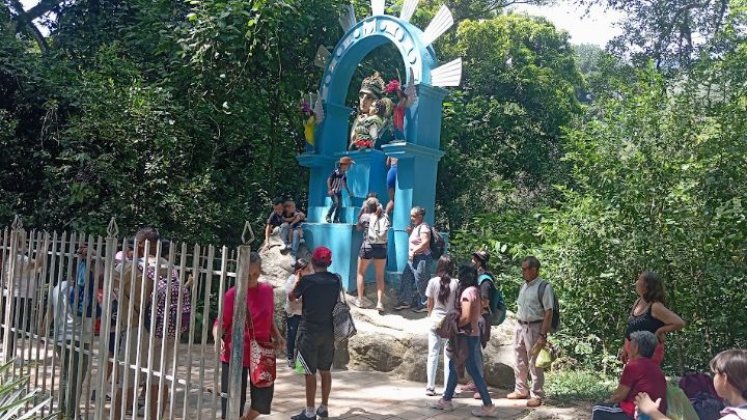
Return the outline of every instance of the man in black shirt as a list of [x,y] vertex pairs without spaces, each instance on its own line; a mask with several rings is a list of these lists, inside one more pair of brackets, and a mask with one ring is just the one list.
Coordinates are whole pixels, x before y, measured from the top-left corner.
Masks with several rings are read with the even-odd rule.
[[[328,402],[331,389],[331,368],[333,363],[335,338],[334,339],[333,311],[342,287],[340,277],[327,271],[332,261],[331,251],[325,247],[318,247],[312,252],[311,260],[315,273],[301,278],[289,298],[293,301],[303,297],[302,320],[299,328],[298,351],[298,359],[305,368],[306,402],[306,408],[298,415],[291,417],[292,420],[305,420],[328,417]],[[315,408],[316,382],[316,370],[320,371],[322,390],[322,401],[319,407]]]

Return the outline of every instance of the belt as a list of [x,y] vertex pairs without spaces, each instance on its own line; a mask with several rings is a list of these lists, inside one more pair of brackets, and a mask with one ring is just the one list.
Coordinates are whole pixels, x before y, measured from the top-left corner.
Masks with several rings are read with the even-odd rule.
[[526,321],[520,320],[518,320],[518,323],[522,325],[531,325],[541,323],[545,320]]

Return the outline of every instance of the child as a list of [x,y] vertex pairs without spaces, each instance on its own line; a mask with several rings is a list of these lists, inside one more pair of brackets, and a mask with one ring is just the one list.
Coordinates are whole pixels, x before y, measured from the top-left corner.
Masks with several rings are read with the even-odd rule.
[[[291,244],[292,254],[295,258],[296,254],[297,256],[298,246],[304,242],[303,235],[303,231],[301,228],[301,224],[305,219],[305,214],[297,209],[295,202],[292,198],[287,198],[284,204],[283,221],[284,233],[283,231],[284,239],[282,240],[286,241],[286,249],[290,248],[287,244]],[[297,242],[293,239],[297,238]]]
[[[273,210],[270,214],[266,222],[265,233],[265,238],[261,249],[265,249],[269,247],[269,239],[274,230],[279,227],[283,225],[284,200],[280,198],[275,198],[273,201]],[[281,236],[282,239],[285,244],[286,238],[282,238],[282,234]]]
[[340,223],[339,215],[342,208],[342,191],[343,187],[347,191],[348,195],[352,197],[347,181],[346,173],[350,166],[350,165],[355,163],[350,157],[344,156],[339,160],[338,168],[333,171],[328,178],[327,182],[328,194],[332,200],[332,204],[327,214],[326,219],[327,223]]
[[[747,350],[741,349],[734,349],[721,352],[711,360],[710,366],[714,375],[713,380],[714,387],[719,397],[723,398],[728,405],[721,413],[721,420],[738,420],[747,419]],[[653,401],[649,394],[643,392],[634,397],[638,413],[647,415],[653,420],[670,420],[660,411],[661,403],[660,399]]]

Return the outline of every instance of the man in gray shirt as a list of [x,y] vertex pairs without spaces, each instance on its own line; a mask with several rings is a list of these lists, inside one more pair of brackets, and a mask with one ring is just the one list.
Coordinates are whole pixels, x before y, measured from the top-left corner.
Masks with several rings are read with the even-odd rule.
[[[525,281],[521,287],[517,301],[517,325],[514,338],[515,366],[515,390],[506,397],[510,399],[528,399],[527,406],[532,407],[540,406],[544,397],[544,373],[542,369],[535,366],[538,351],[546,344],[547,336],[552,324],[554,302],[552,289],[550,285],[546,285],[540,301],[540,290],[541,284],[546,282],[539,277],[540,262],[533,256],[527,256],[522,263],[522,275]],[[527,377],[530,372],[532,380],[531,393],[528,387]]]

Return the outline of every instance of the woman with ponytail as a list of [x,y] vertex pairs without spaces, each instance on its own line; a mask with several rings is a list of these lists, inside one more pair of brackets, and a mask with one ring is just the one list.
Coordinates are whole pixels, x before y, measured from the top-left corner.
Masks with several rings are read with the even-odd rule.
[[455,308],[456,289],[459,283],[457,279],[451,277],[454,271],[454,263],[449,255],[442,255],[437,264],[436,277],[430,279],[426,289],[427,307],[431,322],[428,337],[428,343],[429,349],[427,361],[427,380],[426,395],[431,396],[436,395],[435,388],[435,378],[438,368],[438,362],[440,354],[443,350],[444,356],[444,387],[449,374],[449,363],[446,353],[443,349],[447,340],[437,335],[435,330],[448,311]]

